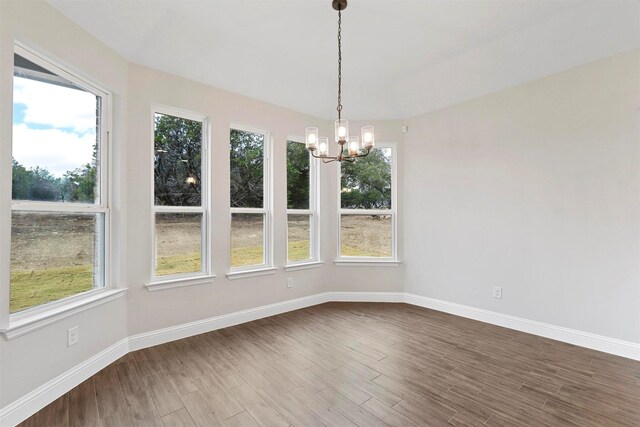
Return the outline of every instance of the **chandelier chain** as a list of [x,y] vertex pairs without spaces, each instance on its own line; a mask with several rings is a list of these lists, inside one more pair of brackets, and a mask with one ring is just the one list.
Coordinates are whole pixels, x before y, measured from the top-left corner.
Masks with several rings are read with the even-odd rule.
[[342,37],[341,36],[341,9],[338,12],[338,106],[337,104],[338,119],[341,119],[341,112],[342,108],[341,99],[341,83],[342,77],[341,70],[342,62],[341,41]]
[[335,140],[339,147],[339,153],[335,156],[329,156],[328,138],[319,136],[317,127],[306,127],[305,134],[306,147],[312,157],[318,159],[322,159],[322,163],[341,162],[355,162],[357,158],[367,157],[374,146],[374,141],[373,126],[364,126],[361,128],[362,136],[362,147],[357,136],[349,136],[348,127],[348,121],[341,118],[341,113],[343,108],[342,101],[342,12],[347,6],[348,0],[332,0],[333,9],[338,12],[337,45],[338,50],[337,109],[338,120],[335,121]]

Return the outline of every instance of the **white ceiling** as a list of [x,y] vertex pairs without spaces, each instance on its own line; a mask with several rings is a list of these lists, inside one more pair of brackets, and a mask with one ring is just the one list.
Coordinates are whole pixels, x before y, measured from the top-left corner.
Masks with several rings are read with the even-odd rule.
[[[349,0],[349,6],[343,13],[343,116],[354,119],[379,119],[406,118],[451,105],[640,46],[640,5],[639,1],[499,0]],[[210,0],[206,1],[154,0],[49,0],[56,8],[130,61],[320,117],[334,118],[336,105],[337,17],[330,0]]]

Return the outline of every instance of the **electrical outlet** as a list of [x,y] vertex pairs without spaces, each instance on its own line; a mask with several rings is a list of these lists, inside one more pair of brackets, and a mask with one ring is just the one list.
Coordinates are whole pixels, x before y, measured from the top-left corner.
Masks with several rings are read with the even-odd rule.
[[495,286],[493,289],[493,298],[500,299],[502,299],[502,287]]
[[287,288],[293,288],[294,286],[294,279],[292,278],[288,278],[287,281]]
[[68,347],[69,347],[76,344],[79,340],[79,327],[77,326],[72,328],[68,329],[68,337],[67,335],[68,341]]

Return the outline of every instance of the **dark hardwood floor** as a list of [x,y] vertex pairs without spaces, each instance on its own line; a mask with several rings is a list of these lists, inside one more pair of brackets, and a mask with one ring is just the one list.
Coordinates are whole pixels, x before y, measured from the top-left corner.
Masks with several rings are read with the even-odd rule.
[[358,426],[521,425],[640,426],[640,362],[626,359],[406,304],[329,303],[173,342],[128,354],[25,421],[21,426],[264,426]]

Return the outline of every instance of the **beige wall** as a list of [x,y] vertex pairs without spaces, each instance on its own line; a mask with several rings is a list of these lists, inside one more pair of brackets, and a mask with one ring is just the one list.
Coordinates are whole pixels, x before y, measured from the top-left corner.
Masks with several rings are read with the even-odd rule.
[[[14,39],[27,44],[113,92],[115,112],[113,134],[114,140],[124,141],[127,115],[126,106],[128,65],[126,61],[100,43],[47,4],[27,1],[0,1],[0,184],[0,269],[0,318],[5,326],[8,318],[11,176],[12,73]],[[62,320],[30,334],[10,341],[0,338],[0,407],[4,406],[51,379],[127,336],[126,300],[120,299]],[[114,196],[112,200],[114,225],[113,246],[125,249],[126,225],[123,220],[126,210],[124,203],[127,178],[125,144],[116,144],[114,152]],[[115,252],[113,259],[115,280],[118,286],[125,286],[126,251]],[[72,347],[67,347],[66,340],[67,328],[80,325],[80,342]]]
[[[115,280],[112,287],[129,287],[126,297],[70,317],[25,336],[10,341],[0,338],[0,408],[8,404],[127,336],[294,298],[333,290],[346,291],[402,291],[402,267],[382,267],[374,270],[360,267],[336,267],[332,264],[336,254],[336,165],[321,166],[321,258],[326,262],[322,268],[287,273],[281,268],[273,275],[229,281],[224,275],[228,272],[230,239],[228,131],[230,123],[243,124],[270,131],[274,144],[274,170],[275,266],[282,267],[286,260],[286,184],[285,143],[288,136],[303,136],[305,126],[317,124],[326,135],[333,131],[333,123],[129,63],[117,55],[44,2],[0,1],[1,36],[0,43],[0,136],[0,182],[11,183],[11,117],[12,57],[14,40],[19,40],[48,55],[115,93],[115,122],[113,143],[115,151],[113,222],[115,226],[114,247]],[[152,104],[159,104],[205,114],[211,118],[212,125],[213,267],[217,277],[211,284],[152,292],[143,287],[149,280],[153,248],[151,238],[151,158],[152,154],[150,120]],[[0,185],[0,301],[4,301],[0,311],[5,321],[8,315],[10,230],[10,185]],[[400,121],[377,122],[377,140],[401,143]],[[79,325],[81,338],[79,344],[69,348],[66,344],[66,330]],[[295,278],[295,287],[287,290],[286,277]]]
[[[640,343],[640,50],[635,50],[458,105],[411,119],[405,145],[405,181],[405,232],[406,291],[448,301],[629,341]],[[503,286],[503,299],[492,299],[492,286]]]
[[[230,123],[241,123],[270,131],[274,142],[275,265],[281,267],[285,261],[285,141],[288,136],[301,135],[308,124],[318,124],[326,135],[332,133],[332,123],[126,62],[44,2],[0,1],[0,184],[0,257],[0,319],[6,324],[8,313],[10,226],[11,121],[12,54],[14,39],[27,43],[109,89],[115,93],[113,216],[115,287],[129,287],[126,297],[81,313],[9,342],[0,337],[0,408],[127,336],[324,291],[403,291],[414,293],[640,343],[640,246],[640,154],[638,148],[639,52],[631,52],[407,121],[409,134],[401,134],[399,121],[376,121],[376,140],[398,143],[399,255],[405,263],[398,267],[336,267],[332,262],[336,254],[336,164],[321,167],[321,248],[322,268],[230,281],[226,277],[229,261],[229,218],[228,131]],[[210,284],[149,293],[144,287],[150,277],[151,237],[151,106],[153,102],[209,115],[212,122],[213,251],[214,271],[218,277]],[[66,329],[80,325],[80,344],[66,348]],[[491,286],[503,286],[504,299],[491,299]],[[286,277],[295,277],[296,287],[286,288]]]
[[[241,279],[230,281],[225,277],[230,264],[229,165],[229,124],[242,124],[269,131],[273,141],[273,190],[275,251],[274,256],[275,266],[282,267],[286,262],[286,142],[288,137],[303,136],[305,125],[318,124],[325,134],[332,130],[333,123],[147,68],[131,64],[129,71],[129,102],[128,155],[135,166],[129,169],[130,182],[137,183],[129,187],[127,226],[129,230],[128,240],[129,332],[135,334],[244,309],[331,290],[365,290],[402,291],[401,267],[382,267],[378,273],[358,267],[333,267],[336,249],[336,164],[321,165],[321,254],[325,265],[321,268],[287,273],[281,268],[273,275]],[[171,106],[203,114],[211,118],[212,159],[213,269],[217,276],[212,284],[150,293],[144,287],[150,276],[150,260],[153,253],[149,226],[151,219],[151,142],[150,115],[153,104]],[[377,128],[377,138],[382,141],[398,141],[401,135],[399,122],[380,122]],[[293,277],[296,285],[291,290],[286,287],[287,277]],[[335,269],[336,276],[327,274]]]

